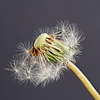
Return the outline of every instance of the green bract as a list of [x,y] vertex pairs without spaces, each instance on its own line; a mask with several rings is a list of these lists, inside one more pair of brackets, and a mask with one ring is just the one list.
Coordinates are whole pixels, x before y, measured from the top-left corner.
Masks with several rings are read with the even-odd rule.
[[[41,47],[41,48],[45,48],[47,50],[45,51],[46,50],[42,51],[46,54],[44,55],[47,56],[47,57],[50,61],[51,62],[54,64],[58,63],[56,62],[61,62],[65,60],[63,59],[69,56],[69,52],[71,52],[71,49],[73,48],[71,48],[60,41],[49,36],[48,34],[44,33],[40,35],[36,40],[34,44],[34,48],[37,49]],[[44,46],[47,45],[48,45],[48,47]],[[49,40],[51,39],[54,41]]]

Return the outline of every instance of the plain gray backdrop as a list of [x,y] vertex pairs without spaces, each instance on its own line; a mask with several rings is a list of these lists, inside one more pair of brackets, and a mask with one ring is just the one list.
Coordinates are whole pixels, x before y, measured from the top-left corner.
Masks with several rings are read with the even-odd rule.
[[48,84],[47,86],[43,88],[40,86],[34,87],[34,85],[29,83],[30,84],[24,84],[20,85],[17,80],[13,83],[11,75],[11,72],[5,71],[4,68],[7,67],[8,61],[11,61],[12,57],[16,54],[16,46],[19,42],[30,41],[34,42],[35,39],[34,34],[34,30],[35,30],[44,26],[52,27],[55,26],[57,21],[62,20],[69,20],[69,21],[77,24],[80,30],[84,31],[85,40],[81,43],[83,47],[81,56],[78,57],[81,59],[77,59],[77,63],[76,64],[87,77],[95,87],[100,94],[100,0],[0,0],[0,100],[94,100],[93,98],[86,89],[80,81],[72,71],[68,71],[64,72],[64,78],[61,78],[59,81]]

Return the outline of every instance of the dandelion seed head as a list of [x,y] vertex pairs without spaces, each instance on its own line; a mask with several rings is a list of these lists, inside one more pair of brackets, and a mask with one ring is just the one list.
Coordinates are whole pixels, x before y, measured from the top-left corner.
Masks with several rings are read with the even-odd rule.
[[44,33],[40,35],[39,35],[34,44],[34,46],[36,49],[43,46],[45,43],[45,41],[46,37],[50,37],[46,34],[48,33]]
[[30,81],[31,82],[36,86],[40,84],[40,85],[44,87],[47,84],[51,82],[56,81],[62,77],[63,75],[64,70],[67,70],[66,62],[71,61],[75,62],[75,56],[80,53],[80,43],[82,35],[80,35],[80,32],[74,24],[70,24],[67,22],[60,21],[58,24],[55,29],[51,28],[43,28],[36,31],[36,35],[37,33],[39,35],[35,41],[34,44],[30,42],[27,42],[21,43],[17,46],[19,53],[10,64],[11,68],[10,71],[14,71],[14,74],[15,78],[22,82],[22,83]]

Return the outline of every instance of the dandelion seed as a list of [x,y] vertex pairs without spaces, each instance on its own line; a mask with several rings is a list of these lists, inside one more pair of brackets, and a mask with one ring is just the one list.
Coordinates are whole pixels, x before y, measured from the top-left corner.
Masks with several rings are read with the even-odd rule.
[[63,77],[63,71],[66,70],[67,70],[67,66],[75,73],[85,86],[87,89],[96,100],[100,100],[100,96],[88,80],[83,74],[72,62],[76,63],[75,56],[76,56],[81,52],[80,49],[80,43],[82,35],[80,35],[81,32],[77,29],[76,25],[72,24],[68,24],[70,23],[63,21],[65,22],[60,21],[56,27],[55,29],[49,28],[44,28],[37,30],[35,34],[39,35],[33,45],[31,42],[27,42],[21,43],[17,46],[19,53],[10,64],[11,68],[12,69],[7,68],[7,70],[15,72],[13,73],[14,77],[23,83],[26,82],[26,83],[29,81],[33,83],[36,86],[40,84],[44,87],[47,84],[55,80],[57,81],[62,75]]
[[19,80],[23,82],[27,81],[28,78],[34,85],[36,85],[40,84],[44,86],[48,83],[53,81],[54,80],[58,80],[63,73],[63,70],[65,70],[68,68],[64,65],[69,61],[71,61],[75,62],[75,60],[74,56],[80,52],[78,48],[79,48],[80,39],[79,32],[74,25],[71,25],[66,22],[61,22],[63,21],[59,22],[56,28],[54,29],[46,27],[38,30],[37,29],[36,34],[40,34],[35,41],[33,45],[31,42],[18,43],[17,49],[19,53],[16,57],[14,61],[11,65],[12,66],[12,70],[16,72],[15,77]]
[[30,41],[26,42],[26,41],[23,43],[20,42],[17,46],[17,50],[19,54],[17,55],[25,55],[25,56],[29,53],[31,48],[33,44],[34,43],[28,42]]

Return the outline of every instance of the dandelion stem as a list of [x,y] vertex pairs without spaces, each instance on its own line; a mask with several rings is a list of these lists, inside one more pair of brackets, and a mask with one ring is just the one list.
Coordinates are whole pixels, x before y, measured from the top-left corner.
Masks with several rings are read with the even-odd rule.
[[76,75],[81,81],[89,92],[93,97],[95,100],[100,100],[100,95],[99,94],[92,85],[83,73],[71,62],[69,61],[67,64],[67,65]]

